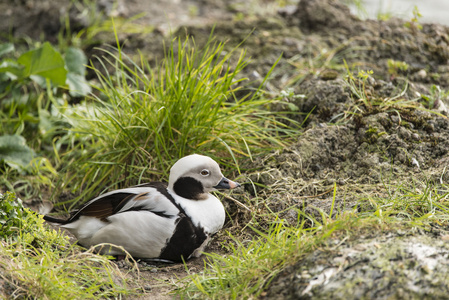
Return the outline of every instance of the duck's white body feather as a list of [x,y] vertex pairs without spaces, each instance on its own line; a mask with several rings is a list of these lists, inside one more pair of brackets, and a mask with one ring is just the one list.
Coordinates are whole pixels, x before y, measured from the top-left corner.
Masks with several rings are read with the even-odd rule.
[[216,197],[211,194],[209,194],[207,199],[203,200],[194,201],[178,196],[174,193],[169,190],[170,194],[172,195],[176,202],[180,204],[183,209],[185,210],[186,214],[190,216],[194,225],[204,228],[205,231],[210,234],[213,234],[217,232],[223,227],[225,219],[225,211],[222,203]]

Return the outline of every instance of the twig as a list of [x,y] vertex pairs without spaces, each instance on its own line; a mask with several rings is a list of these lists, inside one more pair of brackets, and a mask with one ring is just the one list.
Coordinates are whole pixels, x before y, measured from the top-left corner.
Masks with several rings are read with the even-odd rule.
[[298,198],[312,198],[321,196],[326,194],[330,192],[335,188],[333,187],[328,190],[322,193],[317,195],[305,196],[301,196]]

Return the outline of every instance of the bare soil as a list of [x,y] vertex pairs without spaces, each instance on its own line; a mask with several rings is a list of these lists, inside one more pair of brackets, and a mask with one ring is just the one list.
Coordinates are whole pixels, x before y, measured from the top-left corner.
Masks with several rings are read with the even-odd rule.
[[[365,89],[371,99],[422,99],[420,95],[432,95],[431,86],[436,84],[443,90],[449,89],[449,28],[438,24],[405,25],[411,20],[392,19],[385,21],[369,20],[363,21],[352,15],[344,5],[332,0],[301,0],[297,5],[280,8],[270,1],[259,1],[255,8],[244,1],[134,1],[123,1],[115,8],[107,1],[99,1],[99,9],[107,15],[132,16],[143,11],[147,14],[137,22],[154,26],[155,30],[147,35],[119,35],[130,52],[143,51],[150,61],[162,57],[162,42],[171,30],[176,35],[191,35],[199,45],[206,41],[213,27],[217,39],[227,41],[230,48],[242,42],[252,59],[244,75],[254,79],[264,76],[278,58],[283,54],[268,87],[273,91],[280,91],[290,84],[294,92],[285,98],[294,106],[271,108],[275,110],[295,108],[291,116],[304,123],[301,136],[291,146],[256,161],[256,171],[246,174],[254,181],[273,188],[265,193],[268,206],[293,223],[298,218],[295,210],[284,210],[294,205],[311,214],[317,214],[317,207],[329,213],[332,201],[332,188],[336,182],[338,189],[335,212],[351,210],[365,194],[387,195],[384,182],[391,184],[433,182],[441,185],[442,191],[448,182],[449,143],[447,109],[449,99],[436,95],[426,111],[398,104],[383,107],[369,107],[358,101],[344,80],[346,72],[342,66],[344,61],[355,70],[373,70]],[[327,244],[282,272],[265,291],[262,298],[271,299],[348,299],[352,298],[405,299],[444,299],[448,292],[447,277],[449,273],[447,228],[435,227],[431,233],[409,230],[373,232],[350,238],[338,237],[330,239]],[[0,3],[0,32],[10,31],[17,37],[28,35],[37,39],[44,33],[46,38],[55,41],[60,28],[59,18],[67,11],[75,31],[89,23],[69,1],[8,1]],[[140,299],[168,299],[177,279],[187,274],[183,265],[159,266],[141,265],[138,281],[146,288]],[[231,202],[225,202],[235,225],[243,223],[248,214]],[[388,71],[388,60],[407,62],[407,70]],[[187,262],[190,271],[201,271],[205,262],[202,258]],[[221,234],[212,243],[208,251],[220,251],[218,241],[226,238]],[[105,40],[97,43],[114,43],[113,38],[105,36]],[[138,274],[130,272],[136,279]]]

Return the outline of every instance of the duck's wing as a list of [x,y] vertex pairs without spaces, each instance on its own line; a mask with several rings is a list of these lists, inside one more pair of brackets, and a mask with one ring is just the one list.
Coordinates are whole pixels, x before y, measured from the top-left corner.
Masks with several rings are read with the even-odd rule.
[[[78,210],[72,212],[70,218],[66,220],[61,220],[57,223],[67,224],[76,221],[82,216],[94,217],[106,221],[110,216],[128,211],[137,211],[144,210],[149,211],[163,217],[172,217],[177,215],[179,211],[171,195],[167,192],[165,183],[155,182],[128,188],[112,191],[99,196],[90,201]],[[55,222],[58,220],[47,216],[45,216],[48,221]]]

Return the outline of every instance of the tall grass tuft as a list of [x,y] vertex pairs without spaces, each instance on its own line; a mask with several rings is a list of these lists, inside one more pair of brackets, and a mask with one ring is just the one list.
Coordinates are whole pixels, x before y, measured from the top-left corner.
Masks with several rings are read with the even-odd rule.
[[[119,187],[154,179],[167,178],[169,168],[178,158],[193,153],[207,154],[224,164],[239,167],[239,157],[248,157],[269,151],[274,147],[282,146],[286,136],[298,133],[286,124],[287,116],[281,113],[275,114],[268,109],[274,100],[263,97],[262,87],[269,75],[255,88],[242,90],[244,78],[238,75],[248,64],[245,51],[236,48],[229,52],[225,52],[225,44],[211,40],[200,49],[191,38],[173,40],[166,51],[164,59],[153,68],[141,54],[139,63],[132,61],[119,46],[117,50],[103,50],[105,55],[99,59],[102,68],[94,68],[100,83],[93,99],[65,112],[72,125],[73,146],[63,158],[69,167],[62,172],[67,175],[61,182],[69,183],[74,192],[84,189],[79,198],[89,196],[112,187]],[[244,97],[236,97],[237,90]]]

